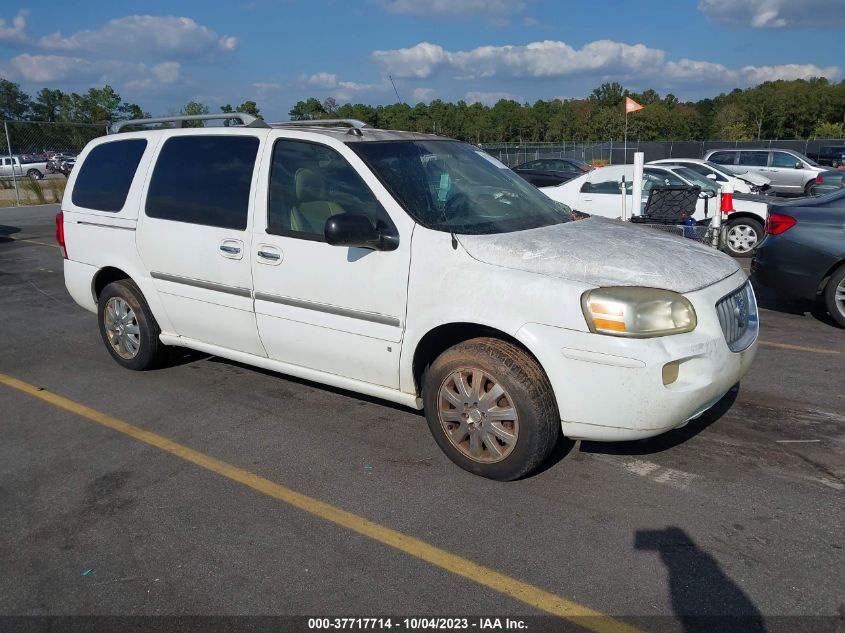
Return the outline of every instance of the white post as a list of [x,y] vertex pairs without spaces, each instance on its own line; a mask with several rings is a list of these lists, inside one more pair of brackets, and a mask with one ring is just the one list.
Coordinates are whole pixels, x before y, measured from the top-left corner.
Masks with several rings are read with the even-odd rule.
[[642,197],[643,181],[644,155],[643,151],[634,153],[634,166],[632,194],[633,198],[631,209],[631,216],[642,214]]
[[[4,129],[7,140],[7,144],[12,173],[13,180],[16,198],[17,206],[20,206],[20,199],[16,174],[15,168],[16,166],[13,159],[7,121],[4,121]],[[22,167],[21,170],[22,173]]]
[[626,184],[626,180],[624,174],[620,183],[621,195],[621,202],[622,206],[621,211],[621,218],[623,222],[628,221],[627,205]]
[[626,106],[625,116],[624,139],[624,153],[623,164],[627,164],[627,140],[628,118],[628,112]]

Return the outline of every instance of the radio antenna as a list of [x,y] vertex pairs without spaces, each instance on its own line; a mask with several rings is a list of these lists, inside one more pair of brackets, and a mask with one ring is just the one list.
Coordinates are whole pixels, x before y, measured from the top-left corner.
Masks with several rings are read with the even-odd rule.
[[395,94],[396,94],[398,103],[404,103],[401,98],[396,87],[391,75],[388,75],[388,77],[394,90]]

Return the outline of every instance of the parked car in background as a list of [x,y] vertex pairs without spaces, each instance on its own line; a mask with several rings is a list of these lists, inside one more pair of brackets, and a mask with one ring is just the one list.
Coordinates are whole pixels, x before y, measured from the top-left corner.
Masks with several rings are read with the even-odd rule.
[[768,235],[759,248],[752,264],[752,274],[754,281],[787,298],[822,302],[836,323],[845,329],[845,217],[845,189],[820,197],[773,203],[769,206]]
[[845,187],[845,171],[837,170],[828,170],[818,174],[810,190],[811,196],[819,196],[831,193]]
[[651,161],[647,164],[662,166],[678,166],[688,168],[709,179],[713,180],[720,185],[730,183],[735,193],[762,193],[770,189],[770,179],[757,173],[751,173],[739,166],[729,167],[699,159],[676,158]]
[[70,172],[75,164],[76,156],[75,154],[65,153],[54,153],[46,163],[47,172],[52,173],[61,173],[67,176]]
[[595,169],[588,164],[575,159],[555,158],[545,158],[528,162],[511,168],[524,179],[538,187],[557,185],[581,174]]
[[810,188],[818,173],[825,169],[802,154],[790,150],[772,149],[733,149],[708,150],[703,159],[727,167],[737,166],[745,168],[750,172],[759,173],[769,179],[772,190],[778,193],[798,195],[810,195]]
[[38,180],[43,178],[48,171],[45,161],[38,158],[28,159],[25,157],[14,155],[0,158],[0,177],[8,178],[13,176],[26,176]]
[[813,160],[820,165],[829,165],[833,167],[839,167],[845,165],[845,145],[832,146],[822,146],[818,153],[807,153],[808,158]]
[[[632,165],[616,165],[602,168],[582,175],[558,186],[540,188],[545,194],[579,212],[613,218],[621,217],[621,181],[625,177],[627,197],[626,205],[629,212],[633,207],[632,185],[634,170]],[[734,196],[734,211],[726,222],[726,251],[733,256],[742,257],[751,256],[763,236],[767,205],[766,199],[760,196],[740,195]],[[687,168],[649,164],[644,167],[642,205],[647,202],[651,188],[659,186],[698,186],[702,191],[692,217],[699,222],[713,217],[720,207],[720,200],[717,183]]]

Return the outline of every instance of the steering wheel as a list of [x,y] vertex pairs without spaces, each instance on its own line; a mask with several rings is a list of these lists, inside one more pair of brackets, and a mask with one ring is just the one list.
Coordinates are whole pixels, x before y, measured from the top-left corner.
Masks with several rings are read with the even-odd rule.
[[452,215],[453,211],[462,204],[466,204],[469,200],[468,196],[465,193],[459,192],[454,195],[449,197],[444,206],[444,213],[448,215]]

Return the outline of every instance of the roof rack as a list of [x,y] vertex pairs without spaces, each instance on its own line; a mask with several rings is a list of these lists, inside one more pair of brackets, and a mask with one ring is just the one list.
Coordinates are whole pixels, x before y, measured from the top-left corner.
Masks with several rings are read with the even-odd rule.
[[329,127],[346,126],[355,129],[371,128],[372,126],[360,120],[348,118],[346,119],[310,119],[290,121],[276,122],[269,124],[273,127]]
[[221,120],[234,119],[238,119],[243,127],[265,128],[270,126],[261,119],[249,114],[237,112],[228,113],[193,115],[187,115],[138,119],[127,120],[117,122],[111,125],[110,129],[110,133],[118,133],[123,127],[142,125],[174,122],[178,124],[177,127],[183,127],[183,123],[189,121]]

